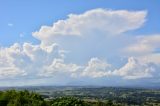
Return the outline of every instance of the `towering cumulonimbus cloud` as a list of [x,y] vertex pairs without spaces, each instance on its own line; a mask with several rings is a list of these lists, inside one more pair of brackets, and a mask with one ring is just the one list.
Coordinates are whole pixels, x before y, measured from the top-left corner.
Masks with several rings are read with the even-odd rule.
[[56,82],[58,78],[61,80],[64,78],[69,80],[64,80],[63,84],[64,83],[68,83],[67,81],[79,80],[82,79],[84,80],[88,78],[95,79],[103,78],[107,79],[112,78],[120,78],[127,81],[133,80],[150,79],[157,78],[159,77],[154,77],[155,75],[159,76],[160,72],[156,69],[160,66],[160,60],[159,62],[160,54],[160,48],[159,44],[160,40],[160,34],[146,35],[148,36],[142,35],[130,36],[127,32],[135,30],[142,27],[146,21],[147,11],[139,11],[117,10],[111,10],[99,8],[97,9],[90,10],[80,14],[70,14],[67,19],[61,20],[53,23],[53,26],[42,26],[39,31],[33,32],[33,37],[40,40],[40,44],[33,44],[25,42],[21,44],[16,43],[9,47],[0,47],[0,79],[24,79],[31,79],[37,83],[36,80],[41,80],[48,81],[51,79]]
[[38,39],[45,45],[52,44],[57,37],[64,36],[86,36],[90,34],[94,34],[94,32],[98,31],[100,32],[107,33],[107,35],[119,35],[124,32],[131,30],[134,30],[141,27],[145,21],[145,19],[147,12],[145,11],[136,11],[118,10],[114,11],[105,9],[98,8],[100,9],[96,9],[90,10],[82,14],[76,15],[78,14],[70,14],[67,19],[63,20],[60,20],[54,23],[53,22],[53,26],[41,26],[40,30],[35,32],[33,32],[33,36]]

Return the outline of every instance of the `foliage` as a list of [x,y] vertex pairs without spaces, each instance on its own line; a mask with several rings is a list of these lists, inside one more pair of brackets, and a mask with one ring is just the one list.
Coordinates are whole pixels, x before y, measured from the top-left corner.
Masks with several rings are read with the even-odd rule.
[[46,104],[42,97],[41,96],[37,94],[32,92],[33,93],[29,93],[26,89],[25,91],[21,91],[9,90],[10,91],[0,92],[0,106],[46,106]]
[[62,98],[57,98],[52,100],[52,106],[88,106],[84,101],[77,99],[73,97],[60,97]]

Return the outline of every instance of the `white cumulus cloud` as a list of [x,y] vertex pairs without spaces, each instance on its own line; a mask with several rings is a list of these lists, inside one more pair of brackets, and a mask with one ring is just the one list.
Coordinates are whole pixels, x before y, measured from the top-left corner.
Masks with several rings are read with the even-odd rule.
[[160,49],[160,36],[158,33],[157,35],[143,36],[139,36],[137,37],[137,41],[133,44],[129,46],[125,49],[127,51],[125,52],[132,53],[132,55],[135,54],[142,54],[140,55],[149,54],[155,52],[156,52],[157,49]]
[[29,43],[25,43],[22,45],[15,43],[15,44],[7,48],[1,48],[0,51],[0,78],[4,78],[2,79],[13,77],[11,78],[18,76],[20,77],[26,75],[24,76],[28,75],[28,77],[36,77],[37,73],[42,70],[42,68],[46,65],[51,64],[53,59],[56,58],[62,58],[63,52],[62,53],[58,46],[59,45],[53,44],[52,46],[45,48],[43,48],[39,45],[33,45]]
[[97,58],[91,58],[87,65],[83,70],[81,74],[83,75],[81,76],[86,76],[95,78],[100,77],[106,77],[111,74],[110,67],[112,66],[106,62],[101,60]]
[[113,74],[120,76],[121,76],[126,79],[134,79],[145,78],[152,77],[152,72],[154,72],[154,67],[151,66],[147,63],[143,63],[142,61],[142,63],[136,59],[132,57],[131,57],[127,59],[129,60],[128,61],[124,66],[119,69],[114,71]]
[[52,63],[47,66],[47,65],[43,67],[43,70],[38,74],[41,76],[52,77],[60,73],[61,75],[61,73],[66,74],[64,73],[69,73],[69,75],[71,75],[75,73],[77,73],[78,70],[81,69],[81,66],[79,66],[75,64],[69,63],[70,64],[64,63],[64,60],[62,59],[54,59]]

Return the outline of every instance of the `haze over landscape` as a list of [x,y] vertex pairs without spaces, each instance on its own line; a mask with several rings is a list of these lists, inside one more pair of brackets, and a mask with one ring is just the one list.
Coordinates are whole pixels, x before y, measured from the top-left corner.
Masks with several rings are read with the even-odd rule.
[[63,85],[82,86],[86,85],[93,86],[121,86],[144,87],[160,87],[160,16],[159,12],[160,8],[160,1],[156,0],[153,1],[149,0],[76,0],[39,0],[29,1],[11,0],[13,1],[5,0],[0,1],[0,14],[1,12],[0,24],[0,86],[38,86],[47,85],[52,86]]

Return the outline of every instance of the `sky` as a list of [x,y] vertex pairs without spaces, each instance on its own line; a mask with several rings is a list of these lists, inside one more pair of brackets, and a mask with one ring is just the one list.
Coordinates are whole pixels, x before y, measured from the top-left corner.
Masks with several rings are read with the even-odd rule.
[[65,0],[30,0],[26,1],[16,0],[8,1],[10,0],[0,0],[0,69],[0,86],[12,86],[57,85],[86,85],[109,86],[141,86],[156,87],[160,85],[160,23],[159,17],[160,1],[158,0],[151,1],[141,0]]

